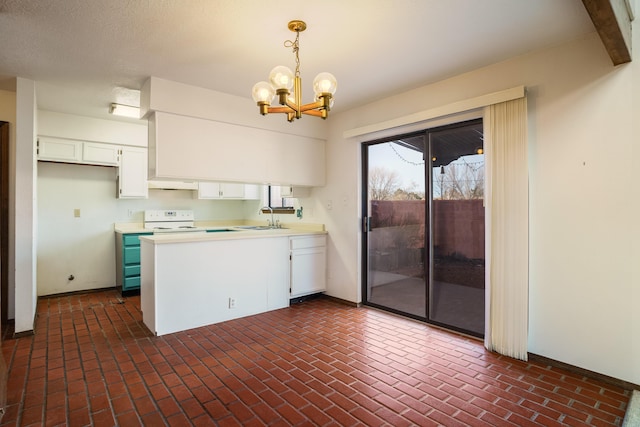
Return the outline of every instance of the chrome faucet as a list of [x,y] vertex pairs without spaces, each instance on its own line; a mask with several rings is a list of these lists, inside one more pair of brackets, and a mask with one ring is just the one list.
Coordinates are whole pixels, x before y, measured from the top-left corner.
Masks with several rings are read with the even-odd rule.
[[269,206],[263,206],[265,207],[261,208],[261,212],[268,209],[270,211],[271,215],[271,221],[267,220],[269,228],[270,227],[275,227],[276,225],[274,221],[273,212],[273,208]]

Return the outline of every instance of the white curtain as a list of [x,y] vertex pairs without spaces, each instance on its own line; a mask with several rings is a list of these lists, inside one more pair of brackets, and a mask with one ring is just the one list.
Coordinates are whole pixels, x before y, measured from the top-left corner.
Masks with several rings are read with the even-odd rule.
[[486,276],[485,345],[488,350],[527,361],[528,301],[528,171],[527,148],[527,118],[526,97],[492,105],[485,108],[484,125],[484,140],[486,171],[485,200],[486,216]]

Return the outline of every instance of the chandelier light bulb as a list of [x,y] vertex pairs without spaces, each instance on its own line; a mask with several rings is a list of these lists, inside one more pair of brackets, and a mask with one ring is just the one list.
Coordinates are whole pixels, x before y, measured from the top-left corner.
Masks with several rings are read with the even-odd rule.
[[262,81],[255,84],[252,90],[252,95],[255,102],[260,103],[266,103],[270,105],[272,101],[275,96],[275,90],[272,85],[264,81]]
[[272,69],[269,76],[271,83],[276,90],[281,89],[291,90],[294,84],[294,74],[288,67],[284,66],[277,66]]
[[313,82],[313,88],[316,95],[317,96],[323,93],[330,93],[331,95],[335,94],[337,87],[337,82],[335,77],[330,73],[326,72],[322,72],[316,76]]

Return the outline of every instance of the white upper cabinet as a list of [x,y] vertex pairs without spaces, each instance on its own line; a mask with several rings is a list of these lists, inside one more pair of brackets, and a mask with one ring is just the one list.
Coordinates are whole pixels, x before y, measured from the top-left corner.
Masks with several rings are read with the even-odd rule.
[[309,187],[282,186],[280,186],[280,191],[281,197],[286,198],[302,198],[309,197],[310,193]]
[[143,147],[125,146],[113,144],[80,141],[69,139],[44,136],[39,136],[38,143],[37,159],[41,161],[47,161],[118,167],[117,198],[148,198],[147,176],[148,172],[148,149]]
[[258,185],[248,185],[236,183],[201,182],[198,182],[198,199],[236,199],[240,200],[253,199],[260,199],[259,192],[256,188]]
[[120,148],[120,159],[118,173],[118,198],[148,198],[147,170],[147,149],[138,147],[126,147],[124,146]]
[[245,184],[244,187],[244,199],[251,200],[260,200],[262,197],[262,191],[263,187],[262,185],[254,184]]
[[37,152],[38,160],[49,161],[74,163],[78,163],[82,162],[83,150],[82,152],[83,142],[74,140],[46,137],[42,136],[38,138],[38,147]]
[[39,136],[37,156],[38,160],[71,163],[113,166],[118,166],[119,162],[118,158],[120,145],[81,141],[70,139],[59,138],[43,136]]
[[83,155],[82,157],[83,163],[102,165],[117,166],[119,161],[118,156],[120,146],[109,144],[83,142]]
[[255,182],[287,183],[298,186],[325,186],[325,140],[276,132],[238,125],[156,111],[149,118],[148,125],[149,131],[150,175],[151,179],[177,179],[203,181],[256,183]]

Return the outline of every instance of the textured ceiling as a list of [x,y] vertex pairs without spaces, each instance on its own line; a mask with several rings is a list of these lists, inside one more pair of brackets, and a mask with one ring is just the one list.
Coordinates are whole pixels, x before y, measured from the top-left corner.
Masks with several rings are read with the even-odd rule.
[[344,110],[396,92],[404,91],[535,50],[561,43],[595,31],[581,0],[325,0],[321,1],[189,0],[0,0],[0,88],[12,90],[16,76],[35,80],[39,108],[106,118],[109,102],[135,102],[135,93],[119,88],[138,89],[150,75],[249,98],[253,83],[266,79],[271,68],[281,64],[294,68],[294,54],[282,44],[295,36],[286,26],[290,19],[302,19],[309,25],[299,40],[304,103],[311,101],[311,83],[317,72],[330,71],[339,79],[334,111]]

